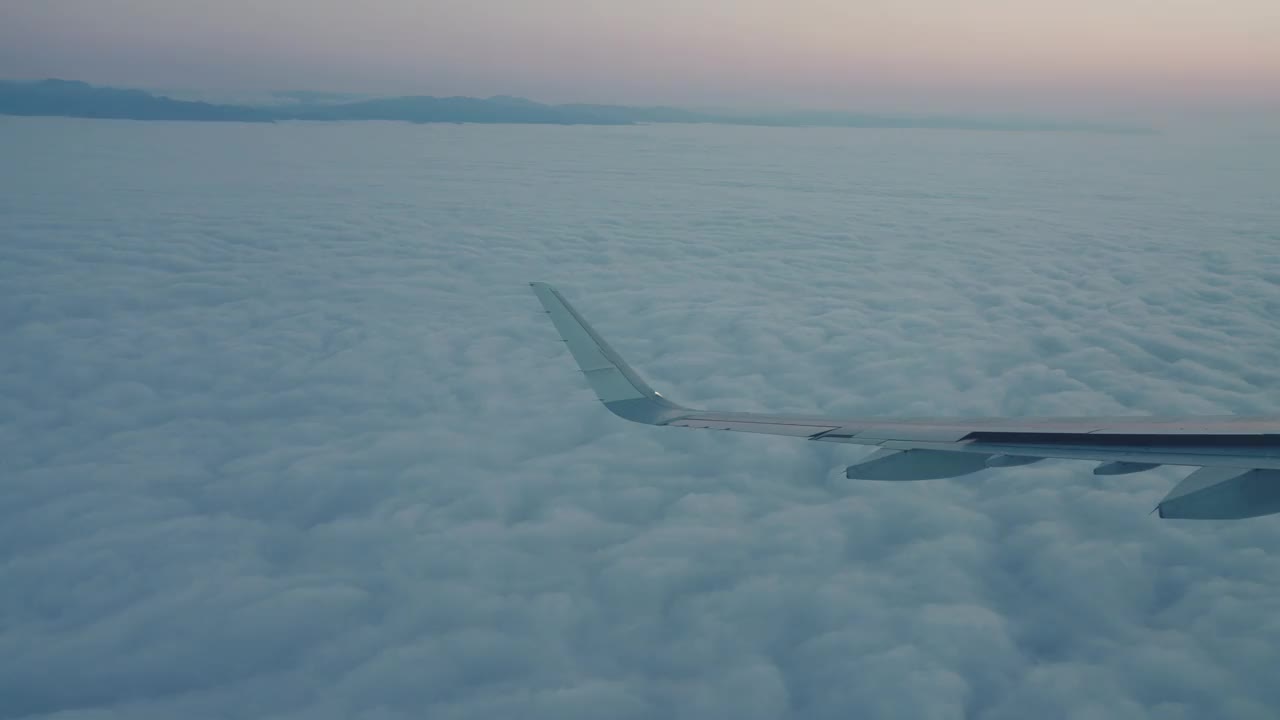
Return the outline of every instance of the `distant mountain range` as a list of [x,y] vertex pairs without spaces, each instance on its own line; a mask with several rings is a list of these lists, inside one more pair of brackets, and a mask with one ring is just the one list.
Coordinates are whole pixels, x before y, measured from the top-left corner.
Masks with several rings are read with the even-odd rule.
[[174,100],[138,90],[97,87],[81,82],[50,79],[36,82],[0,81],[0,114],[31,116],[56,116],[115,119],[262,122],[272,122],[272,116],[263,110],[249,107]]
[[744,113],[696,111],[669,107],[640,107],[582,104],[549,105],[517,97],[499,96],[487,98],[411,96],[350,100],[348,95],[300,91],[274,93],[277,103],[268,105],[224,104],[178,100],[138,90],[94,86],[78,81],[52,79],[30,82],[0,81],[0,115],[51,116],[145,120],[225,121],[243,122],[380,120],[422,123],[479,123],[627,125],[646,123],[710,123],[739,125],[793,127],[918,128],[940,129],[1146,133],[1146,128],[1090,123],[1018,118],[987,118],[944,116],[898,116],[832,112]]

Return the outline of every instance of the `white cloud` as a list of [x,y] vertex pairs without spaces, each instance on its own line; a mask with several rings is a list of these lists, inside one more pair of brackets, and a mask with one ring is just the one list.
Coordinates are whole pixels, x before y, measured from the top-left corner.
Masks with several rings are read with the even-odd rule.
[[695,127],[559,128],[363,125],[250,127],[6,119],[0,149],[17,170],[0,176],[0,469],[0,718],[343,717],[1269,717],[1280,700],[1272,675],[1280,656],[1279,525],[1271,517],[1230,524],[1168,522],[1144,515],[1179,475],[1173,470],[1099,480],[1082,464],[1048,463],[950,481],[892,484],[847,481],[837,472],[859,452],[784,439],[647,428],[612,418],[592,398],[524,281],[551,280],[665,393],[689,404],[850,414],[1276,413],[1280,403],[1275,333],[1275,148],[1218,141],[1209,152],[1182,139]]

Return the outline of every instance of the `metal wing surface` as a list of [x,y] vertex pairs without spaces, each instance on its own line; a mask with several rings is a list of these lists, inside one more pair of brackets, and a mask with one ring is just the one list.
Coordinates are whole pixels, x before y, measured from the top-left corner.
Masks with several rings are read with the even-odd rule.
[[670,401],[650,387],[554,288],[542,282],[530,284],[598,398],[611,412],[627,420],[651,425],[721,430],[789,436],[821,442],[875,446],[879,450],[846,470],[847,477],[874,480],[917,480],[954,477],[989,468],[1012,467],[1054,458],[1094,461],[1096,475],[1121,475],[1167,465],[1198,467],[1160,502],[1157,509],[1162,518],[1235,519],[1280,513],[1280,416],[1257,417],[1223,416],[1095,418],[939,418],[933,419],[845,418],[776,414],[724,412],[689,408]]

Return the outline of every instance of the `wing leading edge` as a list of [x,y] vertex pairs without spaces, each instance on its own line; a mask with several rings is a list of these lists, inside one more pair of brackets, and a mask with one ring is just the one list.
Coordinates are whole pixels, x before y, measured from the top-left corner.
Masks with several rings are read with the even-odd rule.
[[914,480],[956,477],[988,468],[1020,466],[1048,458],[1096,461],[1095,475],[1121,475],[1165,465],[1198,467],[1156,506],[1161,518],[1235,519],[1280,513],[1280,417],[1204,416],[1200,417],[903,419],[881,418],[838,418],[774,414],[723,412],[688,408],[671,401],[652,389],[551,285],[535,282],[530,284],[595,393],[607,409],[624,419],[651,425],[723,430],[797,437],[817,441],[877,446],[877,452],[845,470],[849,478],[880,480]]

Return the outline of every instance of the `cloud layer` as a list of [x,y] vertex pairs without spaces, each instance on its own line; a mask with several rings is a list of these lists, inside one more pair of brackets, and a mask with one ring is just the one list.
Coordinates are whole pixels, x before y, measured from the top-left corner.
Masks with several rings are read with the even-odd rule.
[[1270,718],[1280,702],[1273,671],[1280,661],[1280,522],[1178,523],[1146,516],[1179,472],[1094,479],[1085,464],[1057,462],[922,484],[845,481],[839,471],[862,451],[773,438],[651,428],[616,421],[595,402],[524,282],[550,280],[663,392],[686,404],[732,409],[887,415],[1280,413],[1275,317],[1280,317],[1280,147],[1231,139],[692,127],[562,128],[359,125],[260,127],[0,119],[0,348],[0,718],[976,717]]

